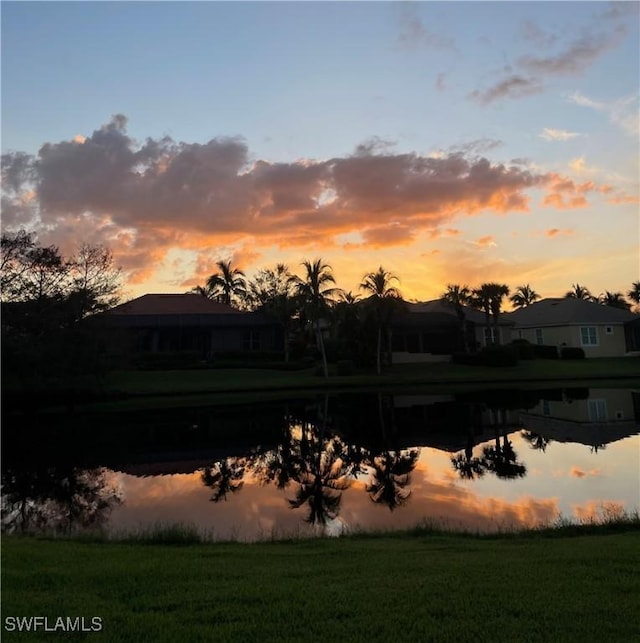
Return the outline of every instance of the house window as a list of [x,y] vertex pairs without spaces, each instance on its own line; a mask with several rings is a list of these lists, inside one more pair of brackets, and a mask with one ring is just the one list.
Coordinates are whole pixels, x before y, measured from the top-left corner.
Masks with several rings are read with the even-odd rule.
[[612,326],[606,326],[605,329],[605,333],[608,335],[612,335],[614,331]]
[[588,410],[589,420],[594,422],[605,421],[607,420],[607,411],[606,400],[602,399],[589,399],[588,402]]
[[598,346],[598,342],[597,327],[580,327],[581,339],[581,344],[584,346]]
[[247,351],[253,351],[260,350],[260,333],[257,331],[246,331],[243,335],[243,349]]
[[484,341],[485,345],[499,344],[499,329],[492,327],[484,327]]
[[544,342],[543,337],[543,330],[539,328],[535,329],[535,334],[536,344],[541,345],[543,345]]

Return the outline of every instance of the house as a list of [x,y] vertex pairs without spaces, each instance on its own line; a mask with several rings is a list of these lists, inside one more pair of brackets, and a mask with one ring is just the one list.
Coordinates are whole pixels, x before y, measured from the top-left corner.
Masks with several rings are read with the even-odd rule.
[[514,323],[514,338],[523,338],[534,344],[554,345],[558,347],[578,347],[583,348],[587,357],[612,357],[625,355],[631,349],[628,345],[628,330],[625,334],[625,324],[639,318],[636,314],[617,308],[575,298],[546,298],[507,315]]
[[282,332],[278,323],[262,313],[240,311],[228,305],[210,300],[198,294],[147,294],[115,307],[101,315],[102,319],[113,332],[120,331],[126,335],[129,350],[135,353],[182,352],[198,352],[204,360],[220,353],[282,350]]
[[407,304],[405,313],[394,318],[392,326],[392,358],[394,363],[434,361],[449,361],[453,353],[464,350],[465,344],[472,351],[490,344],[505,344],[511,342],[513,322],[505,315],[499,316],[496,328],[491,321],[487,325],[487,318],[483,312],[467,307],[463,307],[465,340],[464,342],[462,325],[454,306],[442,299]]

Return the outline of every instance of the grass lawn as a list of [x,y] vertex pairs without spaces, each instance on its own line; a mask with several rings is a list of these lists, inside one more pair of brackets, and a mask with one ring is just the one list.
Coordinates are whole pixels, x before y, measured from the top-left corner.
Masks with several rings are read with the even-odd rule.
[[[3,641],[66,641],[84,638],[97,642],[294,641],[627,641],[636,640],[640,623],[638,600],[640,593],[640,533],[637,524],[615,533],[608,529],[489,537],[445,535],[426,532],[253,544],[195,544],[180,546],[133,543],[108,543],[4,537],[2,551]],[[6,632],[7,616],[48,616],[53,624],[57,616],[101,617],[102,632],[86,634]]]
[[640,385],[640,358],[600,358],[585,360],[538,360],[522,361],[515,367],[485,367],[461,365],[449,363],[401,364],[390,367],[380,376],[373,374],[358,374],[351,376],[331,376],[327,379],[316,375],[310,370],[292,372],[273,370],[251,369],[220,369],[161,371],[120,371],[111,374],[106,383],[106,387],[134,395],[156,395],[214,392],[311,389],[403,386],[409,384],[423,384],[440,385],[466,383],[480,384],[526,382],[536,381],[607,380],[618,378],[635,379]]

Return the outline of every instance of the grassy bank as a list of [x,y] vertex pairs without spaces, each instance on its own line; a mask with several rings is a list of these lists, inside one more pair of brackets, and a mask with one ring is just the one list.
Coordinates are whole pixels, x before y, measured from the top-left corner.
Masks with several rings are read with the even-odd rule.
[[[632,641],[638,632],[637,596],[640,591],[640,533],[637,523],[625,527],[573,528],[527,534],[486,537],[436,534],[418,530],[413,533],[256,544],[195,544],[181,547],[156,544],[58,541],[4,537],[2,551],[3,617],[28,615],[67,616],[101,617],[103,631],[86,635],[91,641],[388,641]],[[65,633],[20,634],[3,631],[3,641],[66,641],[75,638]]]
[[640,359],[630,358],[603,358],[597,359],[569,361],[561,360],[537,360],[523,361],[513,367],[491,367],[471,366],[449,363],[401,364],[390,367],[380,376],[373,374],[358,374],[350,376],[333,375],[327,379],[314,374],[313,369],[293,372],[257,369],[225,369],[169,371],[121,371],[112,374],[106,383],[108,387],[132,394],[150,394],[287,389],[375,386],[388,386],[412,384],[443,384],[534,381],[628,378],[640,380]]

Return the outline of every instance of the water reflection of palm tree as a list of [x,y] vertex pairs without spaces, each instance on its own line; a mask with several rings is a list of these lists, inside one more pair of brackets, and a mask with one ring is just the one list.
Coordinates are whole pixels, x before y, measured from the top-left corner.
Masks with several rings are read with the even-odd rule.
[[323,404],[318,404],[316,411],[317,421],[304,421],[299,425],[300,437],[298,444],[298,457],[293,478],[299,486],[294,499],[288,499],[289,506],[294,509],[307,505],[309,510],[305,521],[314,524],[319,523],[324,525],[329,520],[335,519],[339,512],[343,491],[350,486],[349,464],[345,456],[346,450],[344,444],[337,436],[327,437],[326,432],[328,420],[328,396],[324,395]]
[[526,474],[527,470],[525,465],[517,461],[518,457],[505,431],[501,445],[499,433],[496,427],[495,440],[495,446],[484,447],[483,452],[483,457],[487,463],[487,469],[495,474],[498,478],[508,479],[523,478]]
[[538,433],[526,430],[523,430],[521,433],[522,438],[529,443],[532,449],[539,450],[545,452],[548,445],[552,440]]
[[488,464],[485,457],[473,457],[474,437],[474,429],[481,421],[480,406],[476,404],[468,404],[469,420],[469,424],[467,430],[467,442],[464,451],[451,457],[450,460],[454,470],[458,472],[460,478],[469,480],[482,477],[486,472]]
[[376,503],[385,504],[392,511],[396,508],[405,504],[411,494],[411,490],[407,488],[410,481],[410,474],[416,466],[420,451],[416,449],[398,451],[384,451],[370,460],[369,465],[372,469],[372,478],[366,489],[372,501]]
[[229,457],[217,462],[211,467],[205,468],[202,473],[202,480],[204,485],[214,490],[210,500],[216,502],[227,499],[227,495],[239,491],[242,487],[244,483],[243,478],[245,470],[246,460],[242,458]]
[[343,462],[335,459],[330,451],[325,451],[319,460],[315,462],[313,467],[300,473],[297,480],[299,486],[294,499],[288,499],[290,507],[296,509],[308,504],[308,514],[305,520],[312,524],[320,523],[324,525],[329,520],[335,519],[339,513],[342,496],[342,492],[350,486],[351,480],[345,475]]

